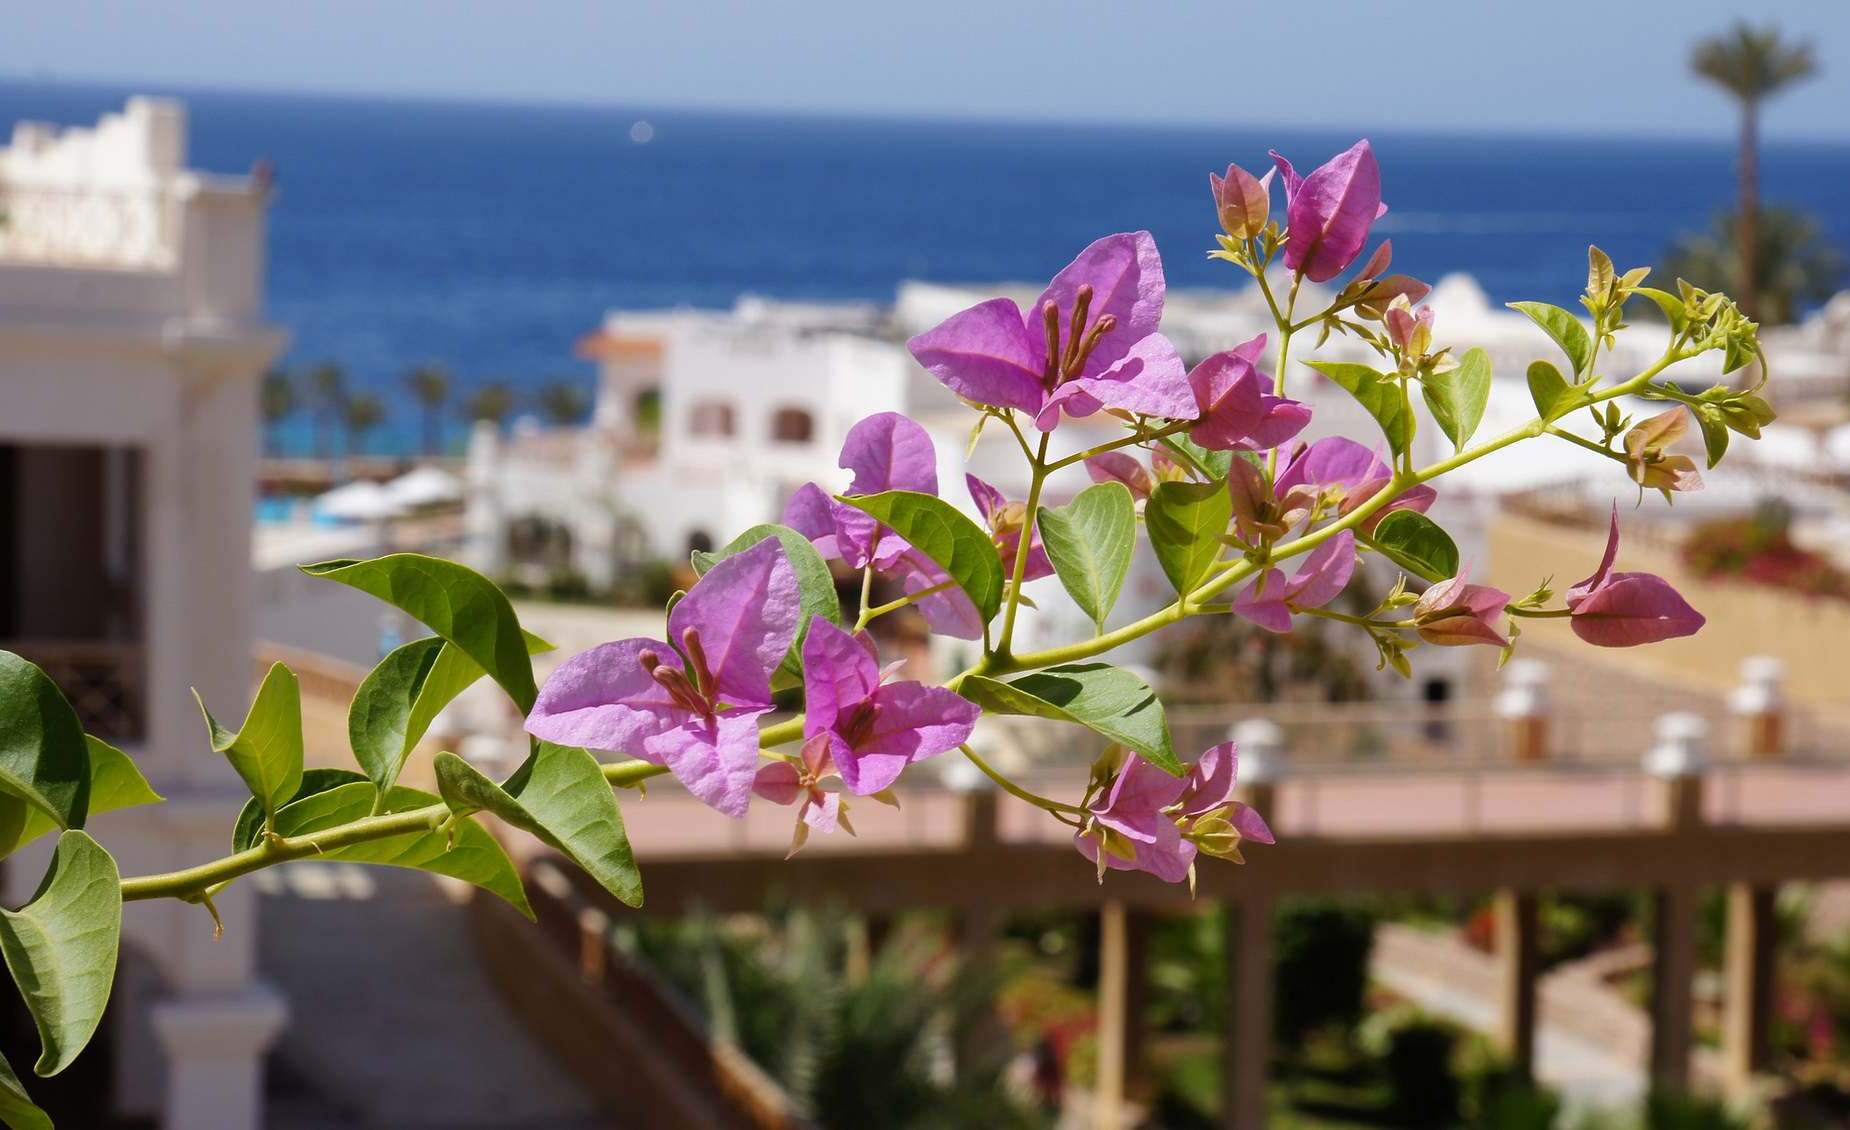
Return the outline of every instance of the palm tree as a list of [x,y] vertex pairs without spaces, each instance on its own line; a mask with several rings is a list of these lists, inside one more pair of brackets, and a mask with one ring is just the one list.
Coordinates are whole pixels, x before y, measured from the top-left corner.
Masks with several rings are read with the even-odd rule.
[[426,457],[440,454],[442,443],[442,414],[451,393],[451,377],[443,367],[436,365],[425,365],[412,369],[405,377],[405,383],[419,404],[422,412],[422,448]]
[[[1758,232],[1758,121],[1761,102],[1815,73],[1817,66],[1810,43],[1785,41],[1774,26],[1757,29],[1742,20],[1726,33],[1700,41],[1692,52],[1691,67],[1698,76],[1722,88],[1739,102],[1741,111],[1738,158],[1737,246],[1740,259],[1738,278],[1750,284],[1760,276],[1756,258],[1762,244]],[[1757,314],[1756,294],[1750,286],[1733,296],[1749,314]]]
[[490,421],[500,428],[513,409],[515,400],[512,388],[504,381],[490,381],[479,386],[466,397],[462,406],[465,417],[474,422]]
[[1756,276],[1743,281],[1737,216],[1730,214],[1719,215],[1711,232],[1683,238],[1671,250],[1659,273],[1664,278],[1683,278],[1704,289],[1736,295],[1753,293],[1757,301],[1757,318],[1764,324],[1783,324],[1795,320],[1806,304],[1823,302],[1833,296],[1846,269],[1845,258],[1824,239],[1815,218],[1785,207],[1763,209],[1755,226],[1758,241],[1752,259]]
[[296,389],[292,376],[288,371],[278,368],[267,371],[263,378],[260,393],[260,409],[271,450],[276,450],[279,446],[273,433],[276,426],[295,412],[297,407]]
[[313,367],[308,376],[310,407],[314,422],[314,453],[317,458],[328,458],[331,454],[332,431],[339,421],[347,399],[345,371],[335,362],[325,361]]
[[560,426],[572,426],[580,423],[590,410],[590,397],[580,386],[568,380],[561,379],[549,382],[540,389],[536,397],[536,402],[543,414],[553,423]]
[[346,399],[343,406],[342,420],[346,433],[345,452],[350,455],[361,453],[369,433],[383,422],[386,414],[383,399],[377,394],[368,392],[355,394]]

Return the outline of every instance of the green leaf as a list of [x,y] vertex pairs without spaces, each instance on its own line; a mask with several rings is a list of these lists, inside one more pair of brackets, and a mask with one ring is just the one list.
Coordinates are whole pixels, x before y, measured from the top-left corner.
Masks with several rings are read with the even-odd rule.
[[1636,287],[1633,293],[1645,296],[1659,307],[1674,333],[1682,333],[1686,321],[1685,304],[1681,298],[1660,289],[1648,287]]
[[1113,481],[1084,489],[1068,506],[1039,509],[1038,522],[1043,544],[1059,579],[1076,604],[1094,621],[1100,632],[1122,590],[1131,563],[1136,542],[1135,502],[1127,486]]
[[1465,447],[1483,419],[1492,385],[1492,365],[1488,353],[1481,348],[1472,348],[1463,355],[1457,367],[1442,373],[1431,373],[1422,378],[1422,393],[1428,407],[1441,430],[1460,451]]
[[834,579],[829,567],[808,539],[790,527],[774,524],[761,524],[748,529],[715,553],[694,552],[690,557],[697,576],[702,576],[717,563],[773,537],[780,542],[798,581],[800,596],[799,631],[779,670],[779,674],[793,679],[790,685],[801,685],[801,649],[813,618],[819,616],[839,626],[844,620]]
[[[376,786],[390,790],[408,757],[420,742],[438,713],[484,674],[483,668],[455,645],[439,637],[428,637],[403,645],[386,656],[361,683],[350,706],[348,724],[350,743],[356,759]],[[530,654],[550,650],[552,645],[528,632],[524,639]]]
[[1570,362],[1572,373],[1578,376],[1587,373],[1593,354],[1593,344],[1585,328],[1573,314],[1562,308],[1541,302],[1513,302],[1507,306],[1528,316],[1562,349]]
[[1164,708],[1154,692],[1144,681],[1128,671],[1099,661],[1052,667],[1008,682],[972,675],[961,684],[960,693],[983,708],[998,713],[1048,718],[1080,724],[1134,751],[1171,774],[1179,776],[1184,770],[1174,751]]
[[1186,454],[1212,477],[1225,479],[1231,470],[1231,464],[1235,455],[1234,451],[1209,449],[1197,444],[1184,433],[1164,437],[1163,443]]
[[13,653],[0,651],[0,788],[39,809],[61,828],[82,827],[87,813],[90,785],[88,754],[81,723],[59,688],[35,665]]
[[454,753],[443,752],[434,760],[441,798],[459,815],[485,809],[511,825],[529,832],[573,859],[605,889],[627,905],[637,908],[643,901],[642,879],[635,865],[615,796],[596,759],[584,749],[537,741],[533,754],[503,785],[496,784]]
[[194,696],[205,719],[213,750],[224,755],[262,806],[267,816],[273,816],[277,808],[295,793],[301,781],[304,755],[299,686],[293,673],[280,662],[271,666],[239,731],[227,732],[215,719],[195,689]]
[[1441,581],[1457,575],[1459,564],[1459,552],[1455,543],[1445,531],[1425,515],[1412,510],[1395,510],[1385,515],[1376,526],[1369,543],[1403,568],[1430,581]]
[[29,822],[35,817],[45,823],[46,827],[53,827],[49,819],[22,799],[4,791],[0,791],[0,858],[10,854],[24,841],[24,834]]
[[[152,789],[132,759],[120,750],[93,736],[85,735],[89,757],[90,787],[88,810],[91,815],[161,802],[165,799]],[[15,846],[31,842],[57,826],[38,809],[28,809]]]
[[1708,468],[1713,468],[1722,460],[1728,448],[1730,437],[1727,421],[1722,409],[1712,403],[1702,403],[1690,406],[1690,411],[1698,426],[1704,441]]
[[870,496],[845,496],[838,499],[871,515],[946,571],[971,599],[984,623],[993,618],[1000,607],[1005,579],[996,547],[989,534],[950,504],[934,496],[910,491],[890,491]]
[[1572,389],[1560,372],[1552,363],[1542,360],[1538,360],[1531,363],[1527,371],[1527,382],[1538,413],[1545,421],[1557,418],[1573,407],[1574,396]]
[[1394,454],[1404,453],[1412,439],[1412,419],[1398,380],[1391,374],[1381,373],[1367,366],[1355,363],[1311,361],[1309,365],[1349,392],[1379,424]]
[[108,1001],[118,956],[122,911],[118,869],[111,855],[80,829],[61,833],[48,871],[33,899],[17,911],[0,908],[0,953],[24,997],[40,1036],[43,1051],[34,1069],[41,1076],[54,1075],[68,1066],[86,1046],[100,1023]]
[[31,1101],[19,1079],[4,1058],[0,1056],[0,1122],[11,1130],[53,1130],[53,1124],[47,1113]]
[[1195,482],[1171,481],[1158,484],[1146,504],[1145,520],[1151,544],[1162,568],[1178,594],[1186,596],[1201,581],[1218,556],[1222,544],[1220,540],[1231,519],[1231,500],[1224,481]]
[[[404,867],[435,873],[468,882],[504,899],[530,919],[534,917],[515,867],[493,835],[476,821],[464,818],[445,829],[413,832],[338,848],[313,857],[320,860]],[[316,769],[306,772],[299,792],[276,813],[275,830],[282,836],[297,836],[344,825],[373,814],[378,791],[372,782],[348,769]],[[388,790],[382,815],[444,804],[439,796],[399,785]],[[262,830],[262,814],[253,801],[247,804],[234,829],[233,846],[237,852],[255,846]]]
[[508,598],[491,581],[459,564],[414,553],[400,553],[367,560],[336,560],[301,566],[302,572],[355,587],[399,608],[457,647],[484,669],[508,693],[523,714],[530,712],[537,693],[525,638]]

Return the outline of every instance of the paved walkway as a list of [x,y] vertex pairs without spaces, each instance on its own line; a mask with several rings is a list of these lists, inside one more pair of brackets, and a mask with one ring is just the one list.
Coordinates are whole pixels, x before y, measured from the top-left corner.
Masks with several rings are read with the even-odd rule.
[[[1553,970],[1539,981],[1536,1074],[1541,1081],[1559,1090],[1571,1108],[1596,1110],[1635,1105],[1645,1094],[1650,1022],[1645,1012],[1587,973],[1572,965]],[[1373,978],[1432,1013],[1487,1035],[1495,1030],[1498,976],[1494,957],[1464,944],[1455,934],[1386,923],[1378,927],[1370,971]],[[1698,1049],[1693,1062],[1697,1077],[1713,1081],[1720,1073],[1716,1055],[1709,1049]]]
[[303,861],[251,877],[260,890],[260,961],[263,974],[290,999],[291,1019],[268,1064],[269,1126],[276,1130],[318,1130],[330,1126],[370,1130],[585,1130],[613,1125],[504,1006],[478,961],[464,908],[431,876],[395,868]]

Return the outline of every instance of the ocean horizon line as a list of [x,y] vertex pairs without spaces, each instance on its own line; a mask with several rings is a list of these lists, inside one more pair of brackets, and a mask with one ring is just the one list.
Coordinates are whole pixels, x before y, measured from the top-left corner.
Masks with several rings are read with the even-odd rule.
[[[435,109],[484,109],[634,116],[640,121],[657,115],[707,121],[756,120],[791,124],[993,128],[1101,134],[1156,131],[1181,137],[1217,133],[1344,138],[1375,137],[1416,142],[1438,142],[1650,144],[1731,151],[1736,141],[1730,116],[1719,111],[1714,131],[1582,131],[1535,128],[1525,123],[1503,129],[1427,127],[1319,122],[1258,123],[1246,120],[1114,118],[1092,120],[1026,115],[935,114],[927,112],[862,112],[814,107],[770,107],[683,103],[634,103],[614,100],[391,90],[321,90],[287,86],[198,85],[158,80],[99,79],[79,76],[34,76],[0,73],[0,88],[51,89],[120,97],[143,95],[184,99],[261,98],[290,103],[388,104]],[[1762,135],[1762,146],[1777,150],[1850,149],[1850,133],[1839,135],[1773,130]]]

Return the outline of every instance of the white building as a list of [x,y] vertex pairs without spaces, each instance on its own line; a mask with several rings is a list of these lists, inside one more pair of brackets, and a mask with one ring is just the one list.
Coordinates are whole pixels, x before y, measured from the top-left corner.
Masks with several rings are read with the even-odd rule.
[[[241,717],[252,685],[250,548],[258,376],[283,346],[283,334],[262,321],[266,183],[187,170],[185,111],[174,102],[139,98],[87,130],[19,123],[0,161],[0,501],[0,645],[38,661],[69,694],[88,728],[129,751],[167,803],[98,817],[90,826],[130,875],[168,870],[221,856],[246,792],[206,741],[190,686],[226,717]],[[242,883],[217,896],[224,937],[202,908],[173,901],[137,902],[126,907],[124,955],[102,1041],[112,1042],[108,1103],[118,1115],[152,1117],[173,1130],[240,1129],[260,1125],[262,1055],[285,1018],[283,1002],[256,979],[255,897]],[[21,902],[40,880],[50,845],[43,840],[6,862],[9,897]]]

